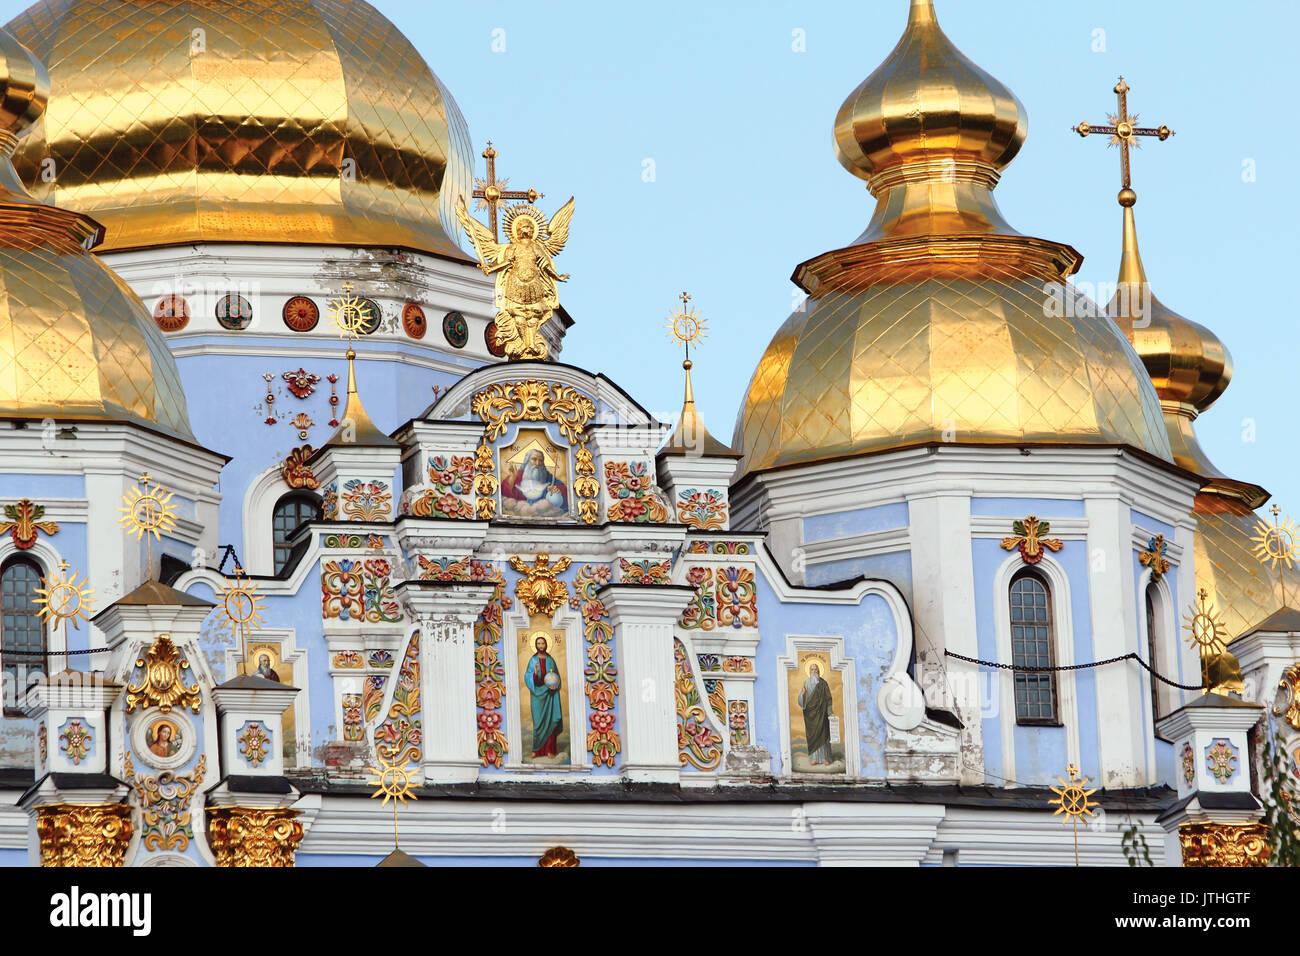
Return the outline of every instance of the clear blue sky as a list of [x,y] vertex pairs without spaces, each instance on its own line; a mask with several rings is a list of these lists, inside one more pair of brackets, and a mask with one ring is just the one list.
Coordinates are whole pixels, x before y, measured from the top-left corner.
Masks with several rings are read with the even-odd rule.
[[[576,214],[562,269],[573,275],[562,296],[577,321],[564,348],[565,360],[607,373],[652,410],[671,417],[680,406],[680,356],[664,334],[664,318],[684,288],[709,321],[711,335],[697,355],[695,394],[709,428],[727,441],[755,363],[796,300],[789,277],[796,263],[856,238],[874,206],[865,189],[834,158],[830,129],[841,101],[891,50],[905,25],[908,0],[837,2],[479,3],[441,4],[375,0],[407,34],[461,104],[477,147],[490,137],[501,153],[498,169],[515,184],[543,189],[548,210],[576,194]],[[1223,472],[1265,485],[1286,510],[1300,518],[1293,383],[1300,374],[1297,322],[1280,290],[1299,260],[1295,228],[1300,219],[1294,38],[1300,30],[1297,4],[1259,1],[1232,8],[1211,0],[1051,3],[1034,0],[935,0],[940,23],[958,48],[1018,94],[1029,115],[1029,138],[996,192],[1007,220],[1024,233],[1070,242],[1086,256],[1078,281],[1114,281],[1120,252],[1119,155],[1101,136],[1082,140],[1069,128],[1083,119],[1100,124],[1115,107],[1114,84],[1121,73],[1132,88],[1129,109],[1150,125],[1169,124],[1178,135],[1134,153],[1139,239],[1153,289],[1168,306],[1216,331],[1236,363],[1233,384],[1196,426],[1204,446]],[[791,49],[795,29],[805,31],[806,53]],[[495,29],[505,30],[505,53],[492,52]],[[654,159],[656,181],[643,182],[643,160]],[[1255,182],[1242,181],[1245,159],[1255,160]],[[1243,441],[1244,419],[1255,422],[1255,442]],[[1093,52],[1097,29],[1104,30],[1105,52]]]
[[[891,50],[905,24],[908,0],[612,3],[571,1],[455,3],[373,0],[410,38],[459,101],[478,151],[491,138],[501,154],[498,168],[515,186],[543,189],[548,213],[576,194],[576,217],[561,268],[572,275],[562,299],[576,319],[562,357],[606,374],[666,419],[680,408],[680,355],[664,334],[664,318],[684,288],[709,321],[711,335],[697,355],[696,395],[709,428],[727,441],[754,365],[797,299],[789,277],[796,263],[856,238],[874,206],[863,185],[838,166],[831,143],[832,120],[842,100]],[[1294,467],[1297,322],[1279,291],[1298,260],[1294,228],[1300,217],[1294,38],[1300,30],[1300,13],[1294,3],[1262,0],[1235,6],[1204,0],[1049,2],[1038,0],[935,0],[941,26],[964,53],[1015,91],[1029,112],[1029,139],[996,193],[1007,220],[1022,232],[1068,242],[1086,256],[1078,281],[1114,281],[1119,256],[1118,155],[1100,136],[1081,141],[1069,128],[1080,121],[1105,122],[1119,73],[1131,84],[1130,107],[1146,125],[1168,124],[1178,132],[1171,141],[1146,143],[1133,162],[1141,249],[1154,290],[1168,306],[1214,329],[1232,351],[1236,376],[1223,398],[1196,424],[1203,444],[1223,472],[1267,486],[1286,510],[1300,519],[1300,479]],[[795,30],[804,31],[806,52],[791,49]],[[1247,158],[1255,161],[1256,181],[1242,181]],[[1255,422],[1255,442],[1243,441],[1245,419]],[[646,159],[654,161],[655,181],[642,181]],[[504,30],[505,51],[493,52],[496,30]],[[1,2],[5,20],[25,4]],[[1094,52],[1096,30],[1104,30],[1105,52]]]

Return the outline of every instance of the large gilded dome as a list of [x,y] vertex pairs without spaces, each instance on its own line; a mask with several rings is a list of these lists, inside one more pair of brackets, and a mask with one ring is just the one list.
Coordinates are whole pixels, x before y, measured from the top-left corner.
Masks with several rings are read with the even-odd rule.
[[0,418],[133,421],[194,442],[177,366],[161,334],[141,301],[116,274],[88,251],[103,232],[90,217],[35,202],[15,179],[9,156],[21,136],[39,119],[48,91],[48,79],[39,62],[8,33],[0,29]]
[[865,181],[878,202],[872,221],[854,245],[806,261],[793,276],[810,297],[779,329],[756,368],[737,422],[733,446],[744,451],[743,473],[928,443],[1124,445],[1169,461],[1171,452],[1157,395],[1133,347],[1100,308],[1067,284],[1082,258],[1068,245],[1021,235],[1005,223],[992,192],[1025,135],[1024,111],[1011,93],[961,55],[939,28],[930,0],[913,0],[905,34],[884,64],[849,96],[836,119],[835,138],[839,160]]
[[106,228],[105,251],[204,241],[393,246],[464,259],[454,241],[453,201],[471,188],[472,159],[467,125],[452,97],[405,37],[372,6],[355,0],[41,0],[7,25],[47,66],[54,94],[47,113],[16,156],[18,174],[37,198],[96,217]]

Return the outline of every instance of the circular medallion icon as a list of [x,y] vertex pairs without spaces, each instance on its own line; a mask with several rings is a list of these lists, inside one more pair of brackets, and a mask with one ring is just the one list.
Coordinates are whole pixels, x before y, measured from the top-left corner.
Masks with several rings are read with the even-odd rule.
[[495,320],[487,325],[484,333],[485,343],[489,353],[495,357],[500,358],[504,357],[506,353],[504,347],[497,341],[497,325]]
[[186,327],[191,317],[189,304],[184,297],[175,294],[161,297],[156,303],[153,310],[153,316],[156,323],[163,332],[174,332],[179,331]]
[[358,332],[363,335],[371,335],[379,329],[383,316],[381,308],[373,299],[361,298],[359,302],[364,317],[360,321]]
[[467,320],[461,312],[453,311],[445,315],[443,321],[443,333],[448,343],[457,349],[464,348],[468,342],[469,332]]
[[410,337],[421,340],[427,332],[427,323],[425,315],[421,307],[417,303],[409,302],[403,307],[402,318],[403,328]]
[[233,293],[225,296],[218,301],[216,309],[216,317],[220,325],[227,330],[237,331],[246,329],[252,321],[253,313],[251,305],[245,297]]
[[307,332],[315,328],[318,323],[320,315],[319,307],[311,298],[304,296],[295,296],[287,301],[282,312],[283,321],[287,327],[296,332]]

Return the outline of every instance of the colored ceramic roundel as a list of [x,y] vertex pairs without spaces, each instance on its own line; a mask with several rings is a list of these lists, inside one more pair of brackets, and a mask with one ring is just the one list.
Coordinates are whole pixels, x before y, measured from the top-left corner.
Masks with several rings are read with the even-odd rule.
[[251,304],[242,296],[235,294],[228,294],[218,301],[216,309],[216,318],[222,327],[229,330],[242,330],[247,328],[251,322],[253,316]]
[[189,304],[184,297],[177,295],[168,295],[159,299],[154,306],[153,315],[155,322],[163,332],[178,332],[187,326],[191,316]]
[[443,321],[443,333],[449,344],[458,349],[465,347],[468,341],[469,331],[467,320],[460,312],[452,311],[445,315]]
[[320,314],[318,305],[310,298],[305,296],[295,296],[287,301],[283,309],[282,315],[285,325],[293,331],[302,332],[312,331],[318,323]]
[[417,303],[409,302],[403,307],[402,318],[403,328],[410,337],[421,340],[425,335],[427,330],[427,323],[425,315],[421,307]]
[[361,307],[365,310],[367,317],[366,321],[359,331],[364,335],[369,335],[378,330],[382,320],[382,310],[378,303],[368,298],[362,298],[359,300]]
[[505,349],[497,340],[497,326],[495,321],[491,321],[487,326],[484,333],[485,343],[488,350],[493,356],[500,358],[505,356]]

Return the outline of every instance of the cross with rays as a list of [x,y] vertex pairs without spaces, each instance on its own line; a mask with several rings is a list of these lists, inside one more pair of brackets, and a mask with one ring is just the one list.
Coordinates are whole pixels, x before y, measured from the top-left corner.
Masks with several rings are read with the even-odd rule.
[[1094,133],[1110,134],[1110,146],[1119,145],[1121,153],[1122,190],[1131,192],[1130,158],[1129,147],[1140,148],[1140,142],[1137,137],[1154,136],[1163,141],[1174,135],[1174,131],[1163,125],[1155,128],[1137,126],[1139,116],[1128,114],[1127,95],[1130,89],[1121,76],[1113,91],[1117,94],[1118,106],[1117,113],[1109,116],[1110,125],[1092,125],[1084,121],[1073,128],[1082,138]]
[[524,200],[531,204],[545,195],[532,188],[525,191],[514,191],[506,190],[508,179],[496,181],[495,159],[498,155],[490,141],[482,155],[486,161],[486,179],[476,179],[476,188],[471,192],[471,197],[477,200],[476,209],[487,208],[489,216],[489,223],[495,241],[499,242],[498,225],[498,210],[506,209],[506,200]]

